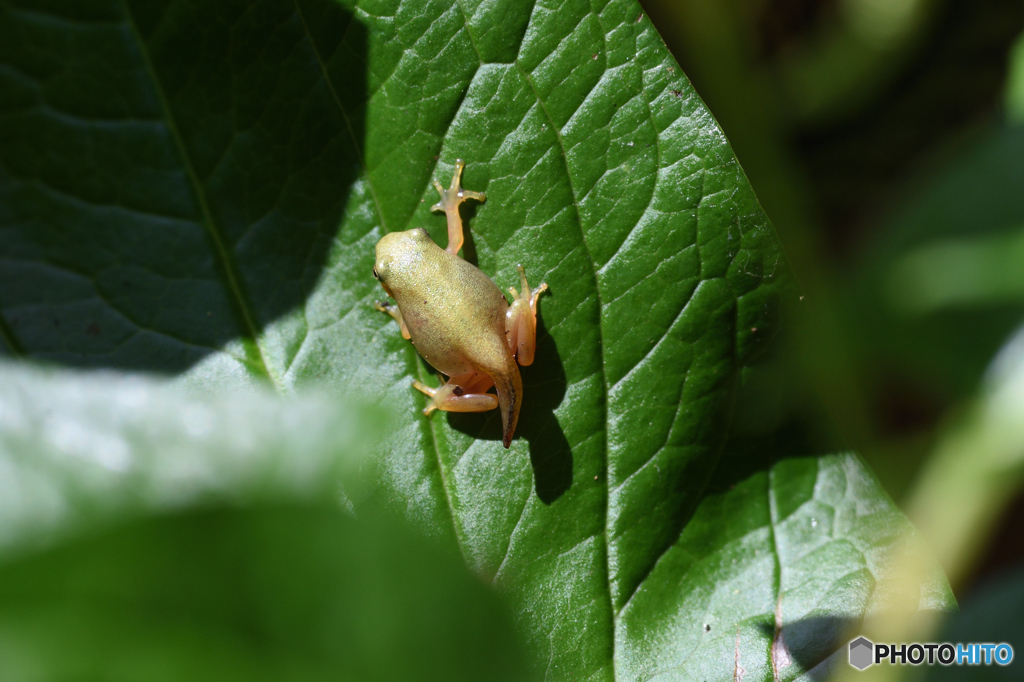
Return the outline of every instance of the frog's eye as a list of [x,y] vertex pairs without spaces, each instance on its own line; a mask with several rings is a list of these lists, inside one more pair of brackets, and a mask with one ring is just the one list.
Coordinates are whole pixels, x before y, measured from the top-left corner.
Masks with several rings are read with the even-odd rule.
[[413,231],[414,236],[418,239],[422,240],[429,239],[429,236],[425,229],[421,228],[415,228]]
[[378,282],[380,278],[376,268],[373,268],[373,274],[374,278],[378,280]]

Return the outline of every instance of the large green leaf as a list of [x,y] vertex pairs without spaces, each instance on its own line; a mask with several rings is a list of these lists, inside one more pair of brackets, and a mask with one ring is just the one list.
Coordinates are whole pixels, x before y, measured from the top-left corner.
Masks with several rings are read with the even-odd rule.
[[340,484],[350,507],[361,489],[359,469],[372,434],[373,414],[320,396],[287,400],[274,396],[182,392],[138,377],[56,375],[0,365],[0,672],[2,679],[198,680],[437,680],[524,679],[527,671],[505,607],[461,565],[457,554],[428,546],[392,519],[352,518],[336,505]]
[[[432,535],[456,541],[469,567],[509,595],[536,659],[549,678],[732,678],[737,668],[790,678],[812,667],[838,645],[839,630],[885,601],[890,563],[910,528],[855,456],[793,459],[775,465],[768,447],[724,458],[737,387],[778,333],[780,305],[791,287],[775,235],[717,125],[633,0],[606,2],[335,2],[331,0],[50,2],[0,5],[0,326],[11,354],[69,364],[165,372],[198,386],[237,386],[265,380],[285,392],[313,387],[361,393],[392,410],[397,424],[384,446],[377,501],[401,511]],[[488,202],[468,212],[470,237],[464,253],[502,286],[513,285],[516,262],[552,290],[542,301],[538,361],[524,371],[525,399],[518,436],[510,452],[502,449],[496,415],[422,415],[410,378],[430,379],[430,370],[370,302],[382,295],[370,275],[374,243],[384,232],[422,226],[441,239],[444,219],[429,214],[432,176],[446,177],[456,157],[468,159],[464,185],[488,192]],[[920,599],[929,608],[951,602],[939,577]]]
[[0,567],[0,673],[6,679],[29,680],[78,679],[191,680],[438,680],[523,680],[527,672],[509,621],[494,595],[477,583],[456,560],[421,546],[410,533],[348,519],[336,508],[299,507],[199,510],[173,517],[142,520]]
[[144,378],[43,372],[0,366],[0,678],[23,680],[84,679],[108,680],[235,679],[449,680],[526,679],[527,671],[505,607],[462,566],[457,554],[428,546],[391,518],[353,518],[337,507],[340,490],[349,509],[362,493],[362,467],[380,421],[372,413],[320,395],[288,400],[274,395],[181,391]]

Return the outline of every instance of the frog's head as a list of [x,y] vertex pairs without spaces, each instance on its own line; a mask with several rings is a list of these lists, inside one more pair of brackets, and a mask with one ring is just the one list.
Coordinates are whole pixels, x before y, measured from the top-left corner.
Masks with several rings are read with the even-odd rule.
[[422,271],[424,262],[431,250],[439,249],[422,227],[406,231],[388,233],[377,242],[376,249],[376,256],[373,274],[390,297],[394,297],[393,288],[403,289],[403,281],[410,277],[414,277]]

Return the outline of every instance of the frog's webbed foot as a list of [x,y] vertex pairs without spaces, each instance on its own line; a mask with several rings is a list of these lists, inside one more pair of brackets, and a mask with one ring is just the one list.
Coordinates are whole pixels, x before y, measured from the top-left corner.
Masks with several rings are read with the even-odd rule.
[[526,278],[525,271],[522,265],[517,265],[521,283],[521,293],[511,286],[509,290],[514,300],[506,313],[506,336],[510,349],[520,365],[525,366],[532,364],[535,356],[537,304],[540,295],[549,288],[543,283],[532,292]]
[[435,410],[458,412],[481,412],[496,409],[499,403],[496,395],[485,392],[494,383],[485,375],[472,373],[450,378],[446,383],[436,389],[425,385],[418,381],[413,381],[413,387],[431,398],[431,402],[423,411],[424,415],[429,415]]
[[403,336],[407,340],[411,338],[408,328],[405,323],[401,312],[397,305],[391,304],[386,302],[374,301],[374,308],[379,311],[389,314],[400,326],[401,332]]
[[461,159],[457,159],[450,187],[446,189],[435,179],[434,184],[442,200],[431,207],[432,211],[442,211],[446,214],[448,230],[448,242],[446,250],[453,255],[457,255],[464,241],[462,221],[459,212],[459,207],[462,202],[471,199],[481,202],[486,200],[485,193],[464,190],[461,186],[461,175],[466,163]]

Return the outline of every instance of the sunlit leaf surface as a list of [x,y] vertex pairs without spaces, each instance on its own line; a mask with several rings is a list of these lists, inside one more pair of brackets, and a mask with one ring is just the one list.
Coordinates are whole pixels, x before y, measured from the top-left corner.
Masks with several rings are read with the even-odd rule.
[[[776,460],[769,448],[744,456],[724,456],[740,377],[770,348],[791,283],[774,233],[720,130],[635,2],[335,2],[331,0],[6,2],[0,9],[0,326],[10,354],[78,366],[139,369],[176,375],[192,386],[230,387],[264,382],[287,394],[311,387],[356,393],[383,405],[395,416],[375,497],[433,535],[455,542],[470,568],[509,596],[538,668],[550,679],[733,679],[739,666],[752,675],[791,679],[832,652],[844,629],[883,601],[891,560],[910,528],[855,456]],[[463,253],[504,287],[514,284],[516,263],[552,291],[542,299],[537,363],[524,370],[525,402],[512,450],[501,448],[497,414],[424,416],[410,379],[433,380],[431,370],[371,302],[383,295],[370,275],[374,244],[384,232],[422,226],[443,243],[444,219],[430,214],[433,177],[447,178],[456,157],[468,160],[463,185],[488,194],[488,202],[466,212],[470,236]],[[921,606],[939,609],[952,599],[939,576],[921,595]]]

